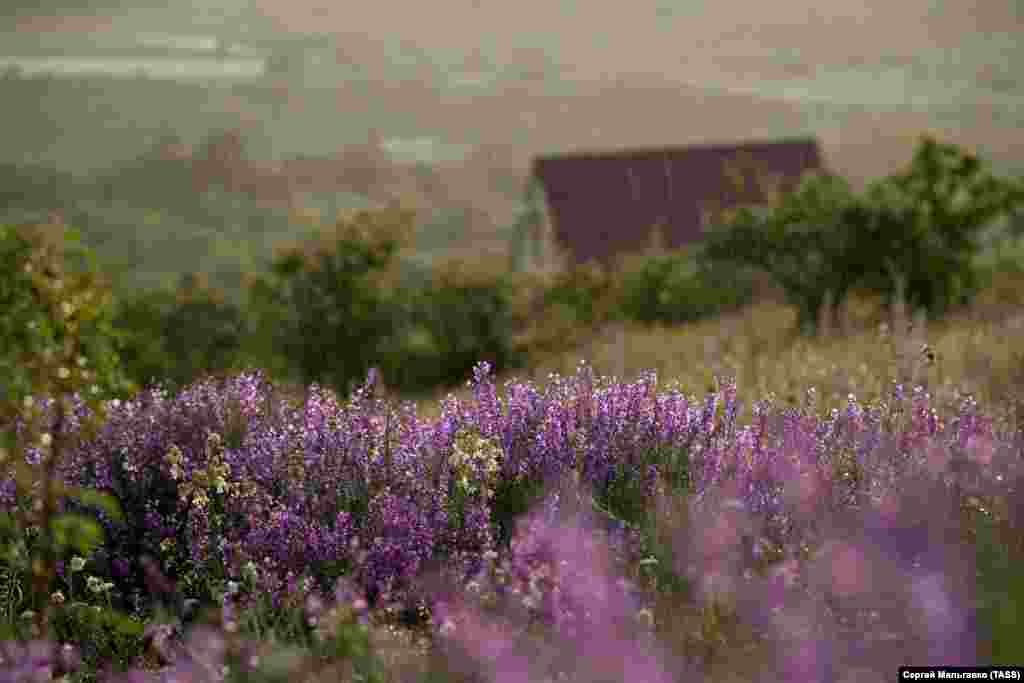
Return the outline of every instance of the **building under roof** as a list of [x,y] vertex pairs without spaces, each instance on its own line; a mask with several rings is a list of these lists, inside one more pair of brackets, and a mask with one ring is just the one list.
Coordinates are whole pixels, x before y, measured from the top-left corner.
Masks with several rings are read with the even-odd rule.
[[704,226],[723,210],[743,205],[767,204],[777,193],[794,190],[804,172],[825,172],[818,143],[813,137],[773,141],[579,153],[535,158],[531,171],[538,204],[520,226],[529,245],[520,266],[529,269],[551,267],[554,260],[570,266],[594,260],[606,267],[615,267],[618,257],[655,246],[672,249],[701,241]]

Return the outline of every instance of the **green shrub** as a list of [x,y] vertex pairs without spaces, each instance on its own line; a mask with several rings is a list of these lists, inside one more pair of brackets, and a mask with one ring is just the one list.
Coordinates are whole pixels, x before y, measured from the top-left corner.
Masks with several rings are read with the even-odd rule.
[[[13,503],[0,512],[0,554],[4,561],[4,592],[7,599],[0,628],[0,640],[27,638],[26,625],[33,637],[67,636],[68,619],[79,618],[74,632],[93,647],[86,655],[93,665],[137,644],[142,625],[110,608],[97,604],[84,613],[75,603],[64,606],[51,584],[57,561],[71,552],[85,556],[103,542],[103,528],[89,516],[59,510],[58,501],[68,497],[102,509],[113,518],[124,518],[116,500],[107,494],[62,484],[56,476],[62,453],[79,439],[94,436],[105,418],[104,398],[127,398],[136,390],[119,365],[118,348],[123,338],[112,325],[113,311],[109,287],[99,280],[90,250],[76,245],[78,233],[60,226],[0,225],[0,342],[0,428],[0,463],[4,480],[14,479]],[[94,416],[74,427],[68,395],[78,394]],[[53,423],[43,424],[40,398],[56,398]],[[39,467],[28,464],[28,448],[37,448]],[[15,617],[31,616],[30,624]]]
[[640,322],[673,324],[701,319],[716,315],[725,310],[740,306],[752,300],[754,291],[751,269],[722,264],[714,265],[700,262],[686,250],[647,256],[637,262],[622,274],[621,310],[625,316]]
[[400,388],[415,391],[438,386],[452,386],[466,380],[477,363],[485,359],[498,371],[511,367],[521,360],[512,343],[515,322],[512,303],[513,285],[509,276],[483,263],[475,268],[463,262],[451,261],[435,269],[426,286],[405,289],[403,339],[395,345],[388,363],[381,365],[387,383]]
[[566,271],[558,272],[545,292],[542,300],[545,307],[559,306],[572,318],[572,322],[589,326],[601,323],[618,316],[618,285],[614,276],[593,263],[578,265]]
[[[833,292],[833,301],[841,301],[857,277],[849,270],[856,267],[859,253],[853,253],[848,244],[851,231],[847,231],[841,214],[856,201],[849,186],[843,179],[825,175],[811,175],[804,178],[798,188],[769,212],[763,213],[742,207],[709,232],[700,257],[708,264],[735,264],[764,269],[783,290],[788,303],[797,307],[799,328],[803,331],[812,331],[816,325],[818,312],[826,298],[826,292]],[[836,263],[845,260],[848,268],[837,267]]]
[[567,302],[549,299],[549,292],[563,275],[555,272],[515,271],[509,274],[512,295],[510,301],[513,332],[510,339],[512,352],[521,361],[528,364],[535,364],[548,354],[562,352],[573,347],[588,331],[588,326],[578,324],[578,316]]
[[121,305],[116,322],[132,339],[122,356],[125,367],[139,385],[148,386],[159,380],[171,391],[181,388],[206,373],[238,368],[244,364],[243,344],[250,343],[253,324],[243,310],[227,301],[219,290],[209,288],[201,275],[192,274],[183,277],[176,293],[161,290],[146,292]]
[[370,367],[388,363],[394,356],[395,335],[404,325],[400,288],[397,283],[396,253],[411,233],[413,214],[398,207],[376,210],[365,210],[340,220],[331,231],[319,233],[319,239],[307,245],[292,245],[280,250],[268,277],[255,277],[248,285],[249,305],[256,331],[249,348],[250,354],[286,371],[288,379],[307,385],[315,382],[347,395],[354,383],[362,381]]
[[78,231],[54,226],[0,225],[0,307],[5,312],[0,318],[0,399],[16,405],[31,394],[43,368],[55,364],[63,370],[54,385],[59,391],[79,382],[86,385],[93,396],[126,398],[138,388],[122,369],[120,355],[126,343],[126,336],[113,326],[113,304],[109,286],[100,280],[91,250],[79,244]]

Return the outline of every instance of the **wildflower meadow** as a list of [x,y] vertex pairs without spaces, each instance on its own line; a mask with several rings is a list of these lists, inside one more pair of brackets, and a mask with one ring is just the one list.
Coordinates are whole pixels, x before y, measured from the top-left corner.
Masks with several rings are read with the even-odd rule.
[[[375,369],[348,394],[314,381],[288,386],[257,366],[208,375],[174,388],[134,383],[116,366],[110,308],[84,275],[60,272],[42,248],[6,240],[0,335],[15,351],[3,354],[5,390],[0,497],[0,678],[4,681],[386,681],[530,683],[548,681],[889,681],[904,667],[1021,666],[1024,544],[1021,390],[1024,386],[1020,269],[991,269],[972,300],[959,296],[956,275],[930,286],[930,260],[910,271],[910,303],[921,315],[903,315],[903,291],[871,313],[852,310],[871,299],[854,291],[843,310],[804,285],[786,302],[758,300],[705,319],[661,327],[614,321],[579,345],[523,372],[477,361],[465,386],[430,399],[389,398]],[[855,286],[877,290],[886,269],[862,263]],[[810,336],[812,303],[841,316],[839,332],[822,322]],[[832,256],[858,263],[865,246]]]

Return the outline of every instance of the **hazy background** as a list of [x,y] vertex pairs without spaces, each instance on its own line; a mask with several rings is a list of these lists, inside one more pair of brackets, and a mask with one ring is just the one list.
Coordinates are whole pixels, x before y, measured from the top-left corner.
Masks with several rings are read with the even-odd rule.
[[[183,4],[5,0],[0,21],[0,70],[12,69],[0,83],[5,125],[0,128],[0,161],[15,169],[32,164],[72,174],[83,200],[62,210],[78,217],[89,242],[121,264],[125,283],[151,285],[187,268],[242,270],[264,261],[271,240],[302,231],[286,218],[252,218],[261,211],[237,196],[203,199],[203,212],[181,203],[124,191],[101,207],[88,205],[105,173],[107,185],[124,181],[124,168],[170,134],[195,147],[212,132],[233,128],[244,131],[247,156],[265,164],[302,155],[329,156],[371,140],[389,162],[406,169],[418,165],[424,217],[419,235],[424,249],[500,250],[516,214],[530,157],[575,149],[736,141],[811,134],[821,140],[829,166],[858,184],[898,169],[909,161],[918,134],[927,130],[980,154],[1002,173],[1024,173],[1024,4],[1017,0],[966,2],[910,0],[739,2],[731,1],[493,1],[371,2],[243,0]],[[8,213],[39,211],[46,207],[18,203],[19,190],[0,195],[0,209]],[[365,186],[329,199],[328,208],[375,192]],[[323,202],[323,192],[308,194],[309,203]]]

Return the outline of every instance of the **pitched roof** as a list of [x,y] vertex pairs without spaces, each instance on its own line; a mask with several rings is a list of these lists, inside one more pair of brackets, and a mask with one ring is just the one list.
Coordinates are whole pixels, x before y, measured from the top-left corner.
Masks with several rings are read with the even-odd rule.
[[616,257],[625,252],[641,250],[650,244],[653,225],[660,224],[665,248],[675,248],[701,240],[704,214],[739,205],[763,203],[770,198],[771,185],[784,192],[794,189],[803,171],[824,169],[817,141],[811,137],[764,142],[579,153],[535,158],[531,171],[544,189],[555,240],[568,251],[573,262],[584,263],[593,259],[612,266]]

